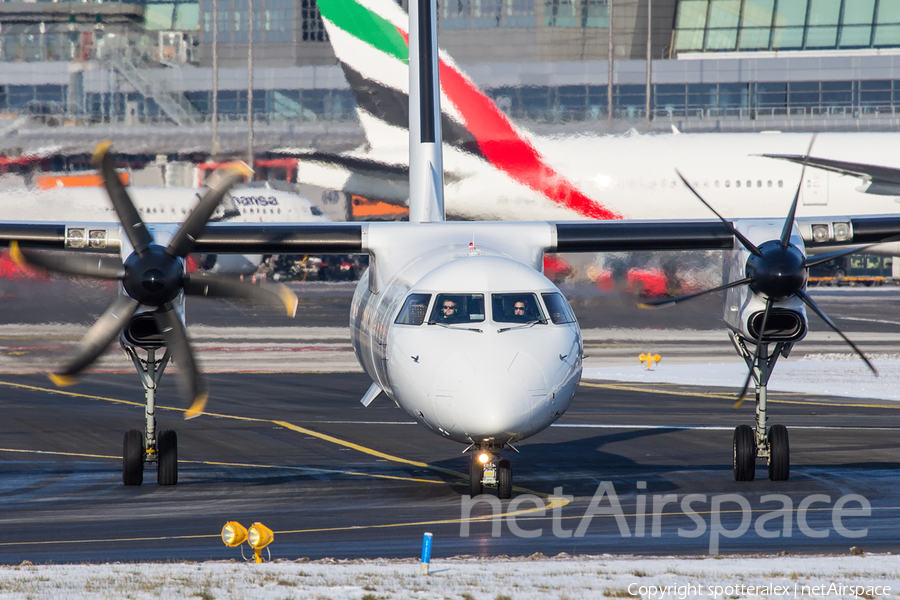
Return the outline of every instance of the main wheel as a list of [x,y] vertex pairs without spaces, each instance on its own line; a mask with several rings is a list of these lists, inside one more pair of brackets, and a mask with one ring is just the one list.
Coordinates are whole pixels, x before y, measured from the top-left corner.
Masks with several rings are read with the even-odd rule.
[[483,465],[479,462],[477,453],[473,453],[470,464],[469,487],[469,496],[474,497],[483,494],[483,485],[482,481],[483,477]]
[[169,430],[165,430],[159,434],[157,443],[158,459],[158,485],[173,485],[177,484],[178,476],[177,453],[177,436],[175,431]]
[[735,428],[733,440],[733,471],[735,481],[753,481],[755,476],[756,446],[755,432],[753,428],[748,425],[741,425]]
[[123,449],[123,484],[128,486],[133,485],[141,485],[143,480],[144,442],[143,432],[133,429],[127,431],[124,438]]
[[768,432],[769,456],[769,479],[773,481],[785,481],[789,479],[790,465],[790,454],[788,433],[786,427],[782,425],[773,425]]
[[512,474],[510,462],[506,459],[499,461],[497,469],[498,491],[498,497],[501,499],[510,499],[512,495]]

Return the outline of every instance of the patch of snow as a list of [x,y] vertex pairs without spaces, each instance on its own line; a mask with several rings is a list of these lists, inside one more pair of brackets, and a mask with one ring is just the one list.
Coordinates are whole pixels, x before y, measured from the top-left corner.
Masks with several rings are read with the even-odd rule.
[[747,598],[871,598],[895,596],[900,588],[900,563],[894,555],[869,555],[857,550],[853,556],[686,558],[647,558],[600,556],[571,558],[567,555],[477,559],[469,557],[433,559],[430,576],[420,575],[420,565],[415,560],[281,561],[259,564],[230,562],[109,564],[105,565],[24,565],[0,567],[0,598],[8,599],[181,598],[252,598],[256,600],[327,598],[332,600],[457,598],[531,600],[619,597],[664,600]]
[[[799,360],[780,360],[777,364],[767,386],[770,391],[805,393],[847,397],[893,400],[900,400],[900,361],[893,355],[869,356],[878,371],[878,377],[874,376],[860,359],[852,355],[836,354],[819,354],[805,357]],[[689,385],[734,388],[737,392],[747,376],[747,366],[739,362],[700,364],[666,364],[664,356],[662,361],[649,370],[644,366],[621,366],[594,368],[584,368],[583,379],[647,383],[665,383]]]

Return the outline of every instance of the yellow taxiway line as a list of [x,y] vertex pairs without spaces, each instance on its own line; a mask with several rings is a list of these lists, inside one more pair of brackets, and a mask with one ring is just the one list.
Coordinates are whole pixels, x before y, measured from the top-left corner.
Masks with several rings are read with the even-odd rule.
[[[467,479],[468,475],[427,463],[406,459],[284,421],[208,412],[204,411],[201,415],[248,422],[273,424],[283,428],[389,461],[427,469],[441,473]],[[474,523],[492,519],[529,514],[564,506],[570,502],[564,498],[515,486],[514,490],[544,498],[548,502],[545,506],[525,509],[489,516],[414,522],[406,522],[372,525],[357,525],[333,528],[277,531],[278,535],[366,529],[393,528],[470,522]],[[290,469],[337,473],[365,477],[447,485],[446,481],[373,474],[353,471],[329,470],[287,466],[232,463],[207,461],[189,461],[179,460],[179,462],[211,465]],[[17,545],[49,545],[53,544],[133,542],[166,540],[219,538],[220,534],[85,540],[54,540],[39,542],[0,543],[0,546]],[[82,394],[51,388],[1,381],[0,385],[37,392],[59,394],[80,398],[133,406],[144,406],[140,403],[95,395]],[[112,459],[121,458],[114,456],[98,455],[19,449],[0,448],[0,452],[12,452]],[[182,408],[158,405],[157,409],[182,412]],[[468,485],[460,482],[449,485]]]

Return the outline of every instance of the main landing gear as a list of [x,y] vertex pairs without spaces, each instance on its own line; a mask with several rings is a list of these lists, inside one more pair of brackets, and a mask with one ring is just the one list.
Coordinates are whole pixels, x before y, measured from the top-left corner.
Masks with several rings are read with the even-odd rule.
[[767,429],[767,383],[779,356],[787,358],[793,345],[787,342],[777,342],[773,353],[769,354],[769,344],[764,341],[754,365],[754,354],[747,350],[744,339],[732,333],[732,340],[738,351],[747,363],[756,386],[756,426],[742,425],[735,428],[733,440],[733,472],[735,481],[752,481],[755,476],[756,459],[763,459],[767,460],[769,479],[773,481],[784,481],[789,478],[790,464],[790,454],[787,428],[782,425],[773,425]]
[[483,494],[485,486],[496,487],[499,499],[510,499],[512,495],[512,473],[510,461],[505,459],[500,459],[491,448],[479,448],[471,445],[465,452],[471,452],[469,476],[469,495],[473,497]]
[[142,485],[144,464],[156,463],[158,485],[176,485],[178,478],[177,451],[177,437],[175,431],[166,430],[156,434],[155,396],[158,384],[170,359],[170,353],[167,348],[160,360],[156,359],[156,348],[146,348],[147,360],[140,358],[135,347],[126,345],[124,349],[136,367],[145,391],[145,418],[144,433],[136,429],[129,430],[125,433],[123,448],[123,485]]

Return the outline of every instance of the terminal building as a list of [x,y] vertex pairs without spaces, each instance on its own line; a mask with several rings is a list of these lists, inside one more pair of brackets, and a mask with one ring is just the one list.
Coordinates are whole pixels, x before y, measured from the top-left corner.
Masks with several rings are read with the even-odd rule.
[[[729,131],[846,129],[895,130],[900,124],[900,0],[457,0],[439,4],[439,43],[515,122],[537,129],[588,127],[601,131],[637,127],[691,131]],[[177,153],[163,133],[209,132],[213,111],[213,53],[218,65],[218,118],[225,132],[245,128],[248,112],[248,6],[253,11],[253,121],[258,133],[255,151],[286,141],[269,133],[291,125],[302,143],[315,144],[322,131],[337,132],[341,144],[362,143],[352,94],[335,57],[314,0],[140,0],[120,2],[36,2],[0,1],[0,116],[0,152],[8,154],[63,137],[62,130],[89,132],[101,127],[153,127],[161,141],[147,153]],[[613,64],[613,126],[607,95],[608,67]],[[650,59],[650,114],[646,109],[647,54]],[[36,123],[56,130],[43,138],[32,130]],[[219,23],[213,23],[215,1]]]

